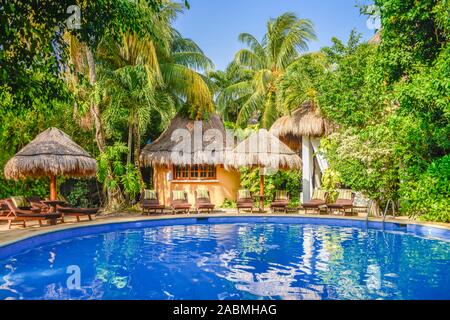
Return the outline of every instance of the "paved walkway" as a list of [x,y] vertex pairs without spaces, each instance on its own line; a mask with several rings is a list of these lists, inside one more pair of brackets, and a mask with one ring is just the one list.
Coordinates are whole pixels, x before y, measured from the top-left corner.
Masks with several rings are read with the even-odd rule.
[[[14,225],[8,231],[6,224],[0,224],[0,246],[40,234],[77,227],[111,223],[117,223],[133,221],[159,219],[167,219],[193,217],[206,217],[217,216],[225,217],[248,216],[271,216],[282,217],[280,216],[297,217],[332,218],[339,219],[347,219],[366,220],[365,213],[358,216],[350,216],[318,214],[311,214],[295,213],[291,214],[275,213],[276,214],[268,213],[260,214],[242,213],[238,214],[234,209],[228,209],[209,214],[153,214],[144,216],[139,213],[120,213],[105,215],[99,215],[92,221],[81,218],[86,221],[77,222],[76,219],[67,218],[65,223],[52,226],[47,226],[39,227],[38,222],[28,222],[26,229],[19,225]],[[392,222],[398,222],[406,224],[418,224],[448,229],[450,230],[450,224],[438,223],[424,223],[410,220],[406,217],[398,217],[394,218],[389,218],[385,221]],[[382,219],[371,217],[369,221],[382,221]]]

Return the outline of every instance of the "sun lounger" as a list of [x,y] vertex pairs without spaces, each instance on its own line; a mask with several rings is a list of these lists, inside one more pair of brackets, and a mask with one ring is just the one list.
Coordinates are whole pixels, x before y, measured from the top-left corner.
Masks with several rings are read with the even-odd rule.
[[210,213],[215,207],[215,205],[211,203],[210,196],[210,194],[208,190],[199,190],[195,191],[195,208],[198,214],[202,210],[204,210]]
[[92,220],[92,216],[94,216],[98,213],[99,209],[100,208],[82,208],[72,207],[68,204],[66,205],[57,205],[56,208],[57,212],[61,213],[63,218],[63,223],[64,221],[64,217],[71,216],[71,217],[75,217],[78,222],[80,222],[80,218],[82,217],[86,217],[86,215],[91,222]]
[[278,210],[287,213],[287,208],[289,204],[289,197],[286,191],[282,190],[277,190],[274,196],[274,198],[270,206],[271,210],[273,213]]
[[152,210],[155,214],[159,209],[162,214],[164,212],[165,206],[160,204],[158,192],[157,192],[153,190],[144,190],[141,194],[141,198],[140,205],[142,210],[142,214],[149,214]]
[[302,204],[303,209],[305,210],[305,214],[307,214],[308,210],[312,210],[314,212],[320,213],[321,207],[327,206],[326,205],[326,199],[328,194],[327,192],[323,190],[315,189],[311,200],[306,202]]
[[348,210],[350,210],[350,213],[353,214],[353,203],[355,196],[355,194],[350,190],[341,189],[339,192],[337,199],[335,203],[329,204],[327,204],[327,210],[328,212],[332,212],[333,210],[337,210],[344,215],[345,215]]
[[57,220],[63,217],[60,213],[53,213],[43,212],[37,208],[32,208],[30,203],[23,197],[14,197],[2,201],[2,213],[0,216],[0,220],[8,221],[8,228],[10,228],[13,222],[20,222],[26,228],[26,221],[38,221],[41,227],[43,221],[48,221],[52,225],[56,224]]
[[253,213],[254,201],[252,195],[250,191],[246,189],[243,189],[238,191],[237,204],[237,209],[239,214],[241,209],[250,209],[251,213]]
[[[75,207],[71,205],[61,196],[59,201],[61,202],[55,206],[53,210],[63,215],[61,219],[64,223],[64,218],[69,216],[74,217],[79,223],[81,217],[87,217],[91,222],[92,216],[97,214],[100,208],[81,208]],[[29,197],[28,199],[32,206],[32,208],[37,208],[41,210],[41,212],[46,212],[50,213],[53,209],[40,198],[36,196],[33,197]]]
[[189,213],[191,206],[188,201],[187,193],[183,191],[172,191],[171,196],[171,208],[173,213],[175,213],[181,211],[187,213]]

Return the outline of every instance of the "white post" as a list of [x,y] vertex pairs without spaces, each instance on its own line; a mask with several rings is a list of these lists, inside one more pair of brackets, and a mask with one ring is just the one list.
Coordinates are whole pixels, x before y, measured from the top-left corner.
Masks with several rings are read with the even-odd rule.
[[312,175],[313,169],[313,152],[309,136],[302,136],[302,190],[303,188],[302,197],[302,202],[306,202],[311,200],[312,192],[312,187],[313,179]]
[[319,152],[320,140],[319,138],[313,138],[310,140],[313,147],[313,150],[316,155],[316,158],[320,168],[321,173],[323,173],[329,166],[327,161],[322,154],[318,153]]

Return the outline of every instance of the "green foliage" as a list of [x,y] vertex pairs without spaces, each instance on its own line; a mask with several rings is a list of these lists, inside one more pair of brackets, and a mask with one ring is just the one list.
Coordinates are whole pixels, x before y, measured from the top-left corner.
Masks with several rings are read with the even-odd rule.
[[[279,190],[286,190],[290,196],[291,204],[299,203],[299,195],[301,183],[301,172],[294,170],[287,171],[279,171],[272,175],[265,176],[264,193],[267,197],[266,200],[266,204],[268,204],[272,201],[276,191]],[[240,169],[241,177],[241,187],[248,189],[254,194],[259,194],[259,186],[260,180],[259,169],[253,169],[244,168]]]
[[333,202],[336,200],[338,194],[337,190],[340,186],[341,182],[341,177],[340,173],[332,169],[328,168],[323,172],[321,189],[328,191],[329,195],[328,196],[328,201]]
[[236,201],[228,200],[230,199],[225,198],[223,204],[220,206],[223,208],[236,208],[237,206]]
[[408,75],[415,72],[417,67],[430,66],[437,57],[442,46],[447,44],[450,36],[449,19],[450,3],[446,0],[424,0],[420,1],[412,0],[375,0],[375,4],[381,8],[381,18],[383,27],[381,33],[382,42],[379,50],[380,54],[379,61],[382,66],[383,76],[390,83],[400,80],[404,75]]
[[90,193],[87,182],[82,180],[78,180],[73,187],[70,193],[66,198],[67,201],[72,205],[81,207],[85,208],[93,206],[90,200]]
[[381,201],[384,199],[397,199],[398,179],[398,164],[396,161],[392,142],[392,133],[384,125],[367,127],[362,131],[357,132],[350,129],[332,135],[327,139],[322,141],[322,145],[329,161],[331,168],[339,173],[341,179],[344,185],[353,189],[364,193],[374,200]]
[[370,124],[377,123],[382,116],[385,106],[384,90],[380,84],[372,81],[371,76],[372,65],[376,59],[376,47],[366,44],[355,45],[355,35],[351,35],[346,46],[335,38],[333,47],[322,50],[326,53],[332,71],[328,72],[324,78],[320,79],[318,99],[318,104],[323,115],[331,119],[338,124],[347,127],[360,127]]
[[335,39],[333,47],[322,50],[326,55],[329,62],[336,64],[333,72],[318,81],[318,101],[322,113],[340,125],[340,130],[323,142],[323,148],[333,171],[339,172],[343,185],[364,193],[379,202],[389,199],[400,199],[402,213],[412,216],[420,216],[423,220],[448,221],[448,209],[450,202],[448,187],[450,119],[450,57],[448,13],[449,1],[422,1],[380,0],[374,2],[380,6],[383,25],[380,45],[356,44],[352,35],[348,44],[344,45]]
[[450,222],[450,156],[447,155],[431,163],[425,173],[421,174],[416,181],[410,181],[402,185],[400,192],[402,196],[402,201],[401,206],[402,210],[411,216],[420,216],[420,219],[428,221],[445,222]]
[[131,164],[126,165],[123,161],[128,152],[128,148],[122,143],[116,143],[112,146],[108,146],[105,153],[100,154],[98,160],[98,166],[97,179],[103,184],[105,191],[106,189],[117,190],[123,188],[124,192],[130,199],[134,199],[144,186],[138,168]]

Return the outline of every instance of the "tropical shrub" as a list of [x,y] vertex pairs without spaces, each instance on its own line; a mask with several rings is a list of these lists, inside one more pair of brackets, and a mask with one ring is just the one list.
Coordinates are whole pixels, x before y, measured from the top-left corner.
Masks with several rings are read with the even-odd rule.
[[434,161],[422,175],[415,181],[410,181],[402,185],[400,192],[402,199],[401,205],[402,211],[411,216],[420,216],[421,220],[441,222],[450,222],[450,156],[448,155],[438,160]]

